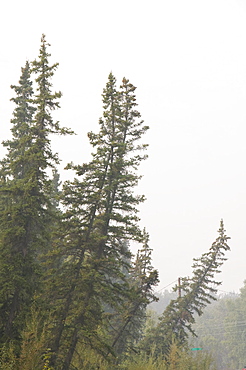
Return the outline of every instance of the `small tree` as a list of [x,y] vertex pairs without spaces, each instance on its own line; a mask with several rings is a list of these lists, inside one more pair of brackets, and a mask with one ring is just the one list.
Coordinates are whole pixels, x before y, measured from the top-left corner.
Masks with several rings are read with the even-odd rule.
[[153,294],[153,286],[157,285],[158,281],[158,272],[152,267],[151,260],[151,255],[152,251],[148,245],[149,237],[144,229],[144,240],[143,247],[138,250],[135,261],[127,278],[129,285],[129,293],[121,303],[118,308],[118,312],[114,313],[112,322],[109,324],[113,327],[113,331],[112,338],[113,336],[112,347],[117,354],[120,355],[127,351],[134,351],[141,337],[144,324],[146,320],[146,309],[148,304],[159,299]]

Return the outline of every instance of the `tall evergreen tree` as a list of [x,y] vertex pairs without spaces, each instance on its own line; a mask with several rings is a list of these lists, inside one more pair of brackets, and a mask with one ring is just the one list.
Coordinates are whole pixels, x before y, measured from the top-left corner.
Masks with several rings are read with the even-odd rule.
[[[1,342],[15,340],[20,344],[20,332],[24,324],[24,320],[29,309],[35,292],[41,281],[41,266],[39,256],[46,252],[51,245],[50,240],[51,226],[54,219],[54,206],[52,206],[52,183],[47,174],[48,168],[53,168],[58,161],[57,155],[52,153],[49,136],[51,133],[64,134],[69,133],[69,130],[61,128],[57,122],[53,122],[51,111],[59,107],[58,100],[62,93],[51,93],[51,79],[58,64],[49,65],[49,55],[46,49],[48,45],[43,34],[41,41],[39,58],[33,62],[33,66],[31,70],[28,62],[22,70],[19,86],[13,86],[17,96],[13,100],[16,105],[14,113],[12,133],[14,138],[4,143],[8,150],[6,158],[2,161],[1,176],[0,201],[1,208],[0,221],[0,269],[1,285],[0,292]],[[37,74],[37,94],[33,95],[32,83],[30,79],[30,72]]]
[[[89,133],[90,144],[95,148],[91,162],[80,166],[69,166],[75,169],[79,177],[64,186],[63,203],[65,214],[63,225],[63,237],[64,265],[61,269],[61,274],[69,270],[70,280],[70,286],[62,287],[64,299],[54,332],[54,339],[52,348],[55,354],[59,353],[54,362],[56,368],[68,369],[70,365],[76,346],[79,340],[90,342],[96,339],[96,329],[102,321],[102,302],[112,305],[124,295],[123,284],[115,282],[119,277],[124,279],[122,272],[122,262],[125,251],[120,241],[136,240],[142,241],[143,236],[138,226],[137,207],[145,198],[134,195],[133,190],[137,184],[140,176],[135,173],[140,162],[147,157],[138,152],[145,149],[147,145],[137,144],[148,128],[140,119],[140,114],[136,109],[135,87],[124,78],[120,91],[117,90],[115,77],[110,74],[103,96],[104,111],[103,118],[99,120],[100,129],[98,134]],[[59,356],[63,357],[60,362],[64,365],[59,365]]]
[[0,219],[0,224],[1,228],[0,233],[0,278],[1,282],[0,295],[0,318],[1,342],[8,340],[18,340],[20,331],[24,324],[24,320],[26,312],[30,304],[37,282],[37,268],[34,261],[35,255],[35,249],[33,245],[35,238],[35,225],[37,217],[37,203],[35,198],[30,196],[30,192],[32,185],[29,180],[31,168],[30,160],[33,141],[32,128],[32,120],[35,109],[32,103],[33,90],[30,78],[30,70],[29,63],[27,62],[22,72],[18,86],[11,86],[17,95],[12,100],[16,105],[11,122],[13,123],[12,132],[13,138],[2,144],[8,148],[8,153],[5,159],[1,163],[1,176],[0,199],[1,206]]

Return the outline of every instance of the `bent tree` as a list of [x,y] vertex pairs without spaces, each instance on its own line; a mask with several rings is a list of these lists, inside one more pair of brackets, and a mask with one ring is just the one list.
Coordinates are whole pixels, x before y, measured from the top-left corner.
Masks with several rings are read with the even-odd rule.
[[[148,128],[140,118],[140,114],[136,109],[135,87],[124,78],[119,90],[116,87],[116,78],[110,73],[106,86],[103,92],[103,116],[99,121],[99,134],[89,132],[88,137],[93,148],[92,159],[89,163],[75,166],[71,164],[67,167],[76,170],[77,178],[64,184],[62,199],[63,206],[65,210],[62,225],[62,234],[59,257],[62,261],[60,272],[57,276],[57,306],[54,312],[54,326],[51,338],[51,348],[53,352],[52,365],[57,369],[68,369],[71,362],[78,343],[86,343],[102,353],[107,353],[112,350],[108,343],[104,343],[97,330],[103,319],[104,305],[117,306],[127,293],[128,288],[122,268],[123,263],[128,269],[126,260],[130,257],[129,252],[124,246],[125,242],[132,240],[143,242],[143,234],[138,225],[138,211],[137,206],[144,201],[144,196],[134,195],[134,189],[141,177],[137,173],[138,165],[147,157],[142,151],[146,150],[147,145],[141,143],[141,138]],[[65,286],[62,282],[66,281]]]
[[111,345],[118,356],[128,352],[136,352],[137,348],[136,348],[142,336],[142,330],[146,320],[146,313],[147,305],[152,302],[158,300],[153,292],[153,286],[158,285],[158,271],[154,269],[151,263],[151,256],[152,250],[149,246],[149,236],[144,229],[143,235],[144,237],[142,248],[139,249],[136,255],[135,260],[130,269],[126,280],[129,281],[130,294],[123,300],[117,308],[118,310],[113,311],[109,328],[111,328],[112,343]]
[[218,231],[219,235],[207,253],[202,254],[200,258],[194,259],[193,268],[193,276],[190,278],[183,278],[181,285],[174,287],[175,291],[180,291],[183,293],[176,299],[171,301],[164,311],[160,318],[157,326],[148,333],[142,344],[146,351],[153,347],[156,354],[162,354],[167,358],[173,341],[181,348],[186,348],[187,344],[188,334],[196,335],[191,325],[195,323],[195,314],[202,315],[204,309],[212,300],[216,300],[217,287],[222,283],[215,280],[215,275],[220,272],[220,267],[226,259],[224,253],[230,249],[227,242],[230,238],[226,236],[223,221],[221,219],[220,226]]

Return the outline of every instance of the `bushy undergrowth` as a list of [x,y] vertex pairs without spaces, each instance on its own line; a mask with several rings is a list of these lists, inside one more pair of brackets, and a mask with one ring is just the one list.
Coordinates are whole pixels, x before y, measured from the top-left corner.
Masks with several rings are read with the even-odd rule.
[[132,355],[129,354],[127,358],[119,363],[115,364],[113,362],[109,363],[94,351],[88,348],[80,348],[80,350],[76,357],[76,359],[73,363],[74,369],[97,370],[95,369],[106,370],[181,370],[216,370],[210,355],[206,353],[191,353],[179,349],[175,343],[173,343],[168,356],[165,360],[162,356],[156,357],[152,354],[147,356],[145,353],[141,353]]

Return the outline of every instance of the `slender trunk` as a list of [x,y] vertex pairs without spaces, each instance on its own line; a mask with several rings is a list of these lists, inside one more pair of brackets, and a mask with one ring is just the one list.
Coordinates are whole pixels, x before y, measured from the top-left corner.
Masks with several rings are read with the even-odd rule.
[[[133,307],[133,308],[130,313],[130,314],[127,315],[127,318],[125,322],[122,326],[118,333],[117,334],[111,346],[113,348],[114,348],[127,327],[135,316],[136,313],[142,303],[143,302],[136,302],[136,303]],[[148,290],[147,286],[144,292],[144,296],[145,298]],[[109,355],[109,352],[108,353]]]
[[70,345],[67,353],[65,359],[62,370],[68,370],[72,361],[74,353],[76,349],[76,347],[78,340],[78,335],[80,326],[84,324],[85,320],[85,314],[91,298],[93,296],[94,290],[93,282],[91,281],[88,292],[87,297],[84,299],[83,304],[83,309],[79,316],[75,319],[74,323],[74,327],[70,342]]
[[[50,362],[52,366],[54,366],[56,361],[57,353],[58,352],[61,339],[64,328],[65,321],[69,311],[71,299],[72,289],[69,293],[69,296],[66,301],[64,307],[62,314],[59,317],[58,329],[57,329],[55,338],[51,347],[53,355],[51,358]],[[74,286],[73,289],[74,291]]]
[[76,328],[73,333],[71,340],[71,344],[67,354],[63,365],[62,370],[69,370],[72,359],[75,351],[78,340],[78,329]]

